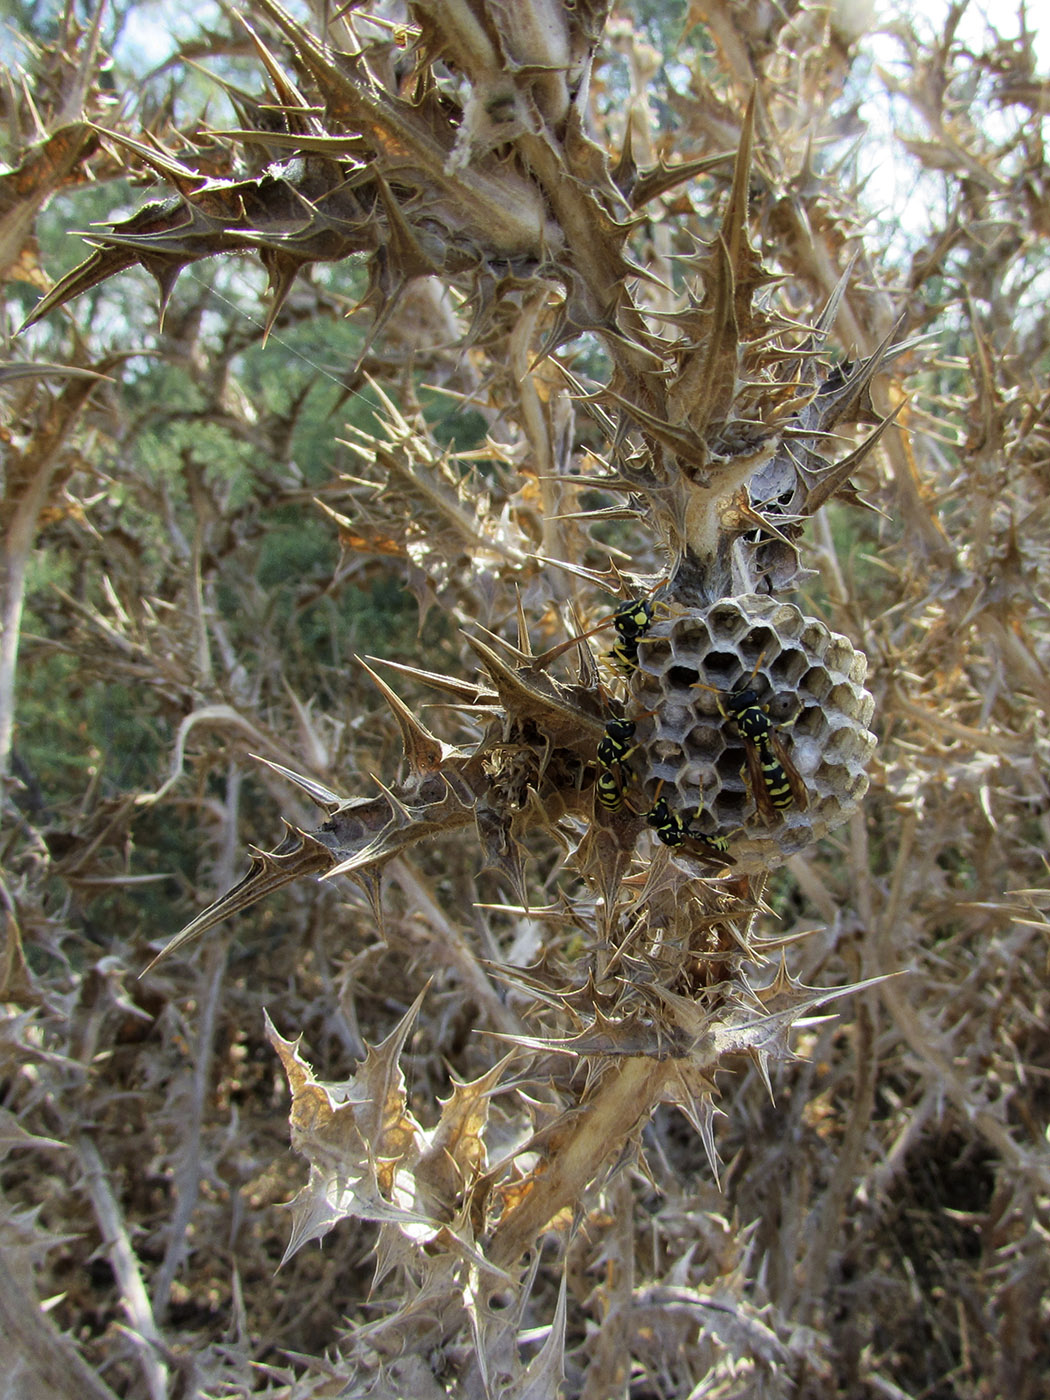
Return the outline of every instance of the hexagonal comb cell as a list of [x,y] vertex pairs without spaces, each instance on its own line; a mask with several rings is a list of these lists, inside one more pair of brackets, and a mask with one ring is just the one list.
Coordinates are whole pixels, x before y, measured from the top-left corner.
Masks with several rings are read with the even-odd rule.
[[848,818],[867,788],[866,768],[877,741],[868,729],[875,703],[862,684],[867,660],[848,640],[792,605],[760,594],[720,599],[705,609],[690,610],[671,604],[639,641],[638,668],[632,682],[632,710],[654,712],[639,718],[632,765],[650,801],[659,791],[674,809],[693,818],[695,829],[730,841],[730,851],[741,872],[771,868]]

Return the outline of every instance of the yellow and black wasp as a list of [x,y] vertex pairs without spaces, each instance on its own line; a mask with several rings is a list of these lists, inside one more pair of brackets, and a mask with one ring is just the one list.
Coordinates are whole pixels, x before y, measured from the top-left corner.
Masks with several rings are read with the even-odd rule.
[[[624,791],[624,768],[634,749],[633,741],[636,731],[636,720],[617,718],[608,722],[596,753],[598,771],[595,786],[596,801],[609,812],[619,812],[627,803]],[[674,811],[660,794],[662,780],[653,806],[643,815],[662,843],[672,848],[682,847],[687,842],[695,843],[701,854],[724,865],[734,863],[728,853],[729,843],[726,838],[705,833],[694,828],[691,820]],[[698,807],[693,818],[701,816],[702,807]]]
[[729,842],[725,837],[711,835],[697,830],[692,826],[692,821],[701,815],[702,807],[698,807],[692,818],[687,818],[670,808],[665,798],[659,795],[646,815],[646,821],[663,844],[676,850],[689,841],[695,842],[701,849],[706,848],[712,853],[710,858],[719,860],[723,864],[733,864],[728,854]]
[[606,726],[604,734],[598,745],[596,754],[598,770],[595,786],[596,799],[607,811],[619,811],[625,803],[624,790],[624,767],[633,750],[632,742],[637,727],[633,720],[619,718],[611,720]]
[[628,600],[614,611],[611,621],[617,635],[614,644],[606,654],[606,658],[625,676],[630,676],[638,667],[638,643],[652,625],[655,606],[647,597],[635,600]]
[[768,824],[792,806],[804,811],[808,805],[808,796],[805,784],[786,751],[778,733],[751,684],[762,660],[761,655],[746,685],[728,694],[699,681],[695,685],[714,692],[722,716],[732,721],[743,741],[749,784],[759,814]]
[[598,624],[546,652],[538,661],[546,666],[565,651],[610,626],[616,630],[616,640],[602,658],[616,668],[625,678],[629,678],[638,667],[638,644],[652,625],[656,605],[647,596],[637,599],[629,599],[622,603]]
[[597,747],[596,758],[598,771],[595,785],[596,799],[607,811],[619,811],[627,803],[624,793],[627,777],[626,766],[636,747],[633,742],[636,734],[637,720],[652,715],[655,711],[643,711],[633,719],[615,717],[606,724],[604,734]]

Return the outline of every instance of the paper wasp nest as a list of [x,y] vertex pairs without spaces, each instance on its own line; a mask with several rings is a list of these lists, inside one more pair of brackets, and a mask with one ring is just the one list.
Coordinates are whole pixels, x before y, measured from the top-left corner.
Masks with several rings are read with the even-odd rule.
[[[673,613],[654,621],[640,642],[630,708],[639,714],[632,766],[651,802],[658,792],[704,836],[729,838],[729,850],[741,873],[772,867],[840,824],[854,811],[869,785],[866,770],[877,740],[868,728],[874,709],[873,697],[863,686],[868,662],[851,643],[793,605],[764,595],[723,598],[701,611]],[[756,743],[744,737],[748,715],[732,715],[733,694],[753,690],[755,703],[768,719],[769,740]],[[755,793],[763,755],[767,762],[766,792]],[[778,775],[782,806],[772,811]]]

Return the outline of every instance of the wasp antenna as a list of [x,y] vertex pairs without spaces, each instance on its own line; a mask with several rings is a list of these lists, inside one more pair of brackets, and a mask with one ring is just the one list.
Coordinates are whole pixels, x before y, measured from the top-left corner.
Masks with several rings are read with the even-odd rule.
[[761,666],[768,648],[768,643],[760,653],[745,686],[740,687],[740,689],[745,689],[749,688]]

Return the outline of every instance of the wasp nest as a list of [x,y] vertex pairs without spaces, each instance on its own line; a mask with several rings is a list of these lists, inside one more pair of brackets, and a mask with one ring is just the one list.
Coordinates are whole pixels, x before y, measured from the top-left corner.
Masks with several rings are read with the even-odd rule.
[[721,599],[700,612],[678,612],[653,622],[640,642],[631,709],[639,712],[633,765],[651,802],[661,796],[702,838],[728,840],[730,853],[741,872],[769,869],[836,827],[854,811],[868,787],[866,769],[877,740],[868,728],[874,709],[873,697],[863,686],[868,663],[851,643],[793,605],[766,596],[748,595]]

